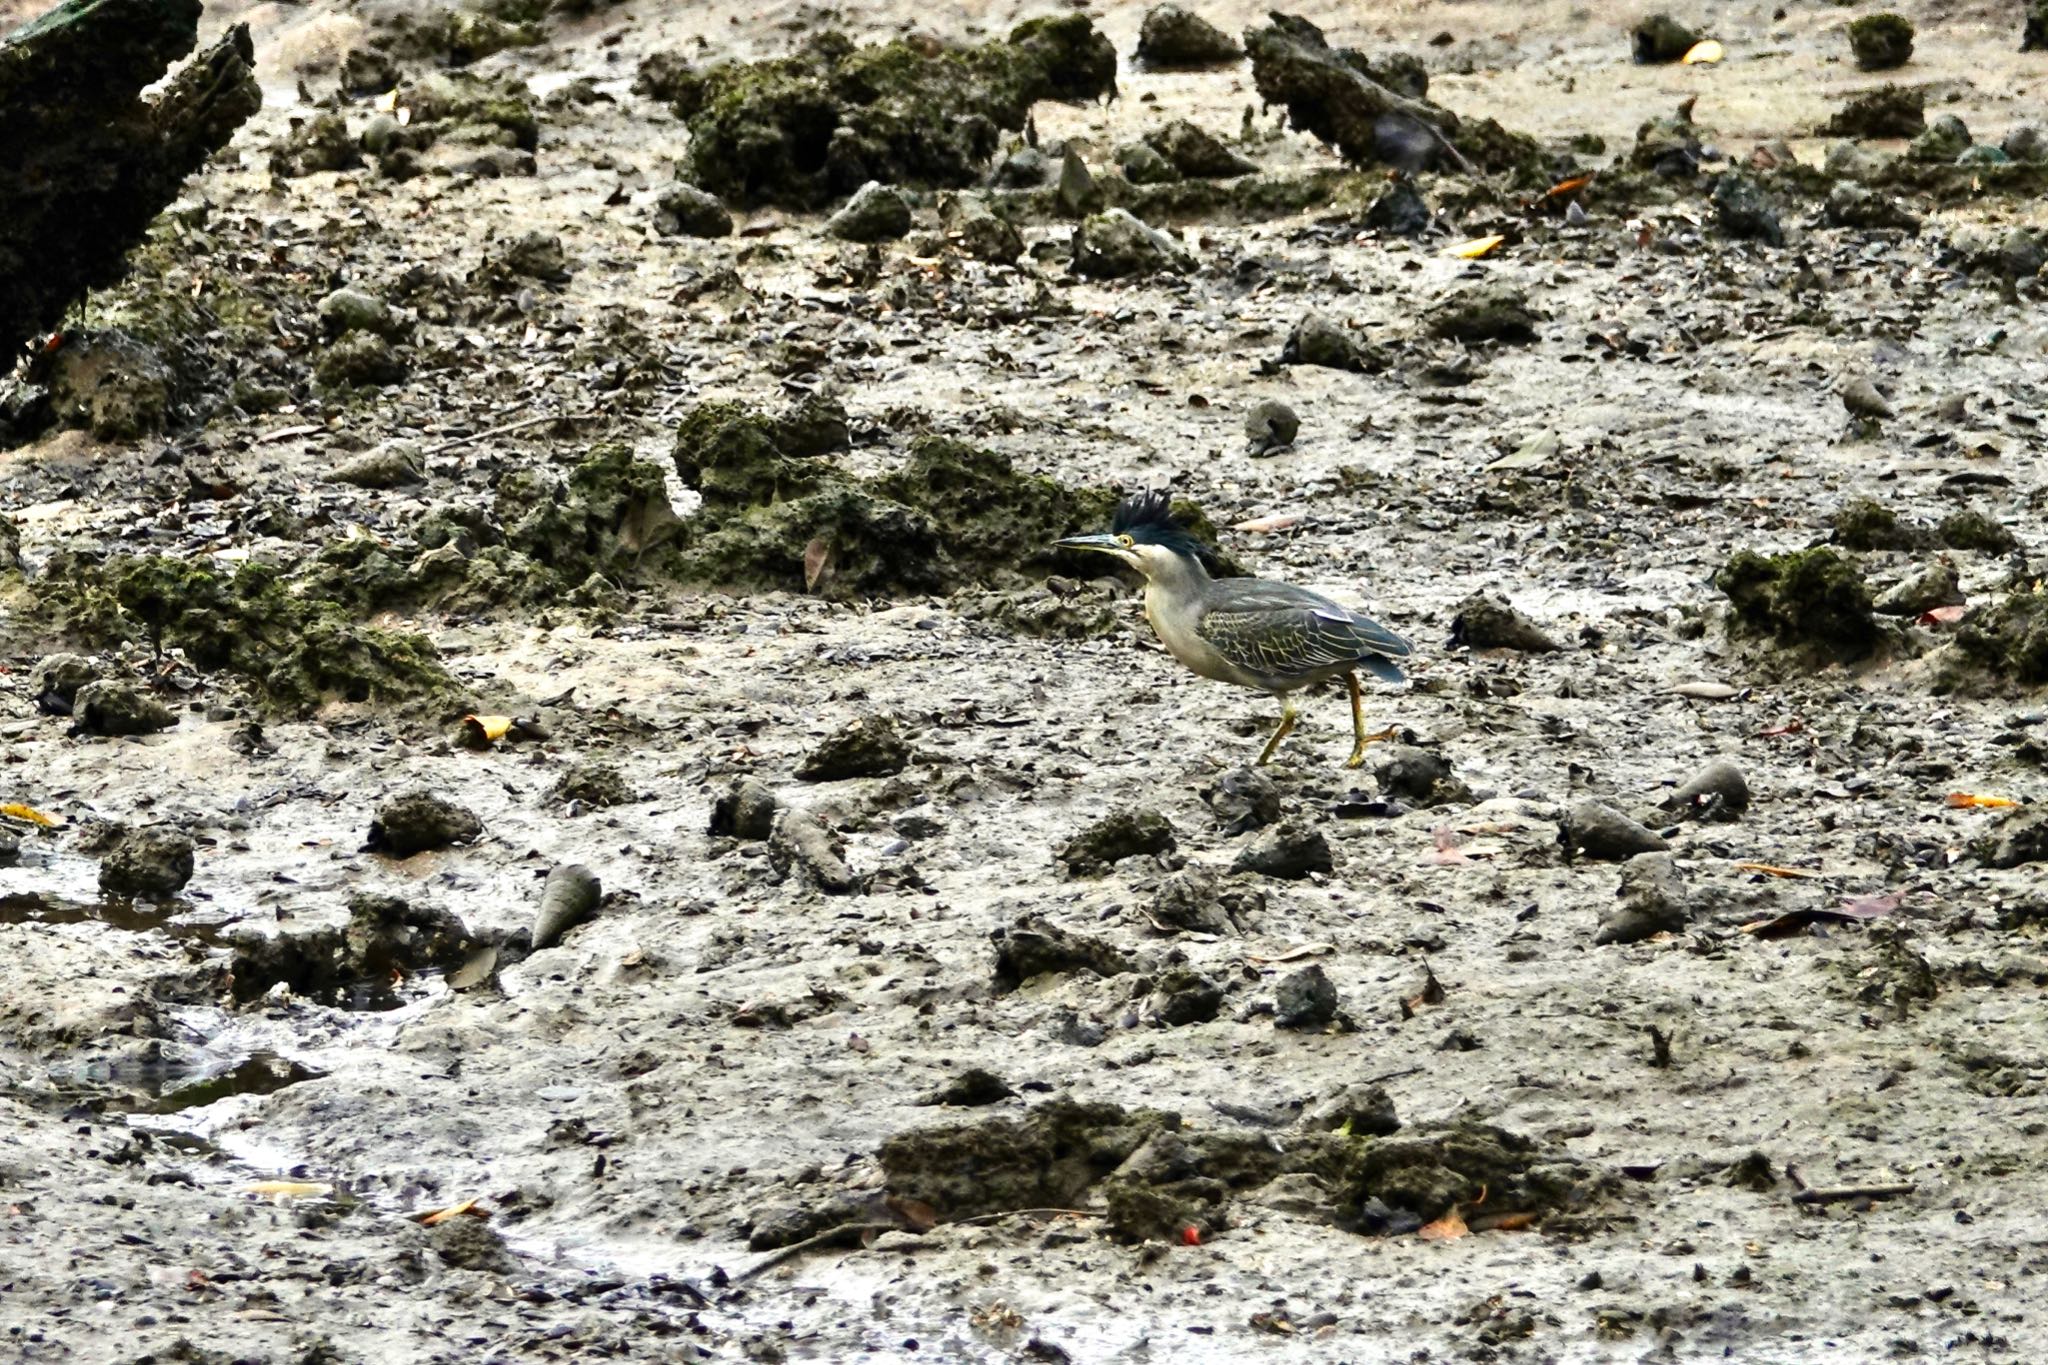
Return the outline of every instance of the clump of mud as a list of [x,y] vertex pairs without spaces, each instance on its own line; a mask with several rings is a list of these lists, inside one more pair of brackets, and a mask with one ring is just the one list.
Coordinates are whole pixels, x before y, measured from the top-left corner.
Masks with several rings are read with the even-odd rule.
[[1732,611],[1729,626],[1734,633],[1767,638],[1788,649],[1804,649],[1822,658],[1848,661],[1869,657],[1880,639],[1872,596],[1855,561],[1825,546],[1781,555],[1766,556],[1747,550],[1738,552],[1715,576],[1715,585],[1728,596]]
[[906,41],[859,47],[839,33],[817,34],[801,54],[760,62],[728,62],[699,71],[677,70],[672,59],[660,62],[658,79],[642,79],[667,98],[690,127],[689,179],[705,190],[741,207],[769,203],[811,209],[869,183],[955,189],[972,184],[995,151],[1002,131],[1021,131],[1032,104],[1045,99],[1090,100],[1115,93],[1116,52],[1085,15],[1071,14],[1026,21],[1001,40],[966,48],[933,48]]

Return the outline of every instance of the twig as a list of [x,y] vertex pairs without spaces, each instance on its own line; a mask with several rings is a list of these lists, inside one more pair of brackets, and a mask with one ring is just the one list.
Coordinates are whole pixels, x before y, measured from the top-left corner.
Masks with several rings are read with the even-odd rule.
[[555,421],[579,422],[596,420],[604,414],[595,411],[569,414],[545,414],[532,416],[507,424],[447,440],[424,451],[422,457],[432,457],[474,442],[508,434],[531,427]]
[[1671,1046],[1671,1037],[1655,1024],[1645,1024],[1642,1029],[1650,1038],[1653,1050],[1651,1065],[1656,1068],[1668,1068],[1672,1065]]
[[1881,1199],[1909,1195],[1915,1192],[1916,1186],[1908,1181],[1887,1183],[1837,1186],[1820,1186],[1801,1188],[1793,1197],[1793,1202],[1799,1204],[1821,1204],[1862,1199]]
[[1416,1066],[1377,1075],[1367,1079],[1365,1084],[1383,1084],[1388,1081],[1423,1073],[1425,1068]]
[[960,1225],[978,1225],[991,1223],[1004,1218],[1018,1216],[1037,1216],[1068,1215],[1089,1218],[1100,1218],[1102,1214],[1087,1210],[1068,1208],[1028,1208],[1006,1210],[955,1220]]
[[770,1270],[809,1251],[829,1247],[853,1247],[859,1245],[869,1232],[905,1231],[904,1225],[898,1222],[859,1222],[842,1224],[803,1240],[778,1249],[753,1266],[731,1277],[728,1282],[732,1287],[748,1283]]

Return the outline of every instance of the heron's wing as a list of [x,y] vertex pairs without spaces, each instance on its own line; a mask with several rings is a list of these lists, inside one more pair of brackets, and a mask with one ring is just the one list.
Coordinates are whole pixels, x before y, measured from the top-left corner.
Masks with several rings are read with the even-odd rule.
[[1403,676],[1391,660],[1407,656],[1412,648],[1409,642],[1369,618],[1307,590],[1265,580],[1229,579],[1214,583],[1211,602],[1196,631],[1235,665],[1271,674],[1291,675],[1354,663],[1391,682]]

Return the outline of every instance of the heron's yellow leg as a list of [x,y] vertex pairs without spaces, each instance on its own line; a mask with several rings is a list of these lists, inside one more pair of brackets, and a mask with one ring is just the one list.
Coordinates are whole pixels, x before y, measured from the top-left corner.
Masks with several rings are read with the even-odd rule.
[[1379,732],[1368,735],[1364,727],[1362,693],[1355,672],[1346,672],[1345,677],[1349,693],[1354,724],[1355,746],[1345,766],[1352,768],[1362,767],[1366,747],[1371,743],[1389,741],[1397,737],[1396,727],[1390,726]]
[[1267,764],[1280,743],[1294,727],[1297,717],[1296,710],[1291,698],[1283,698],[1283,713],[1281,721],[1256,761],[1256,766],[1263,766]]

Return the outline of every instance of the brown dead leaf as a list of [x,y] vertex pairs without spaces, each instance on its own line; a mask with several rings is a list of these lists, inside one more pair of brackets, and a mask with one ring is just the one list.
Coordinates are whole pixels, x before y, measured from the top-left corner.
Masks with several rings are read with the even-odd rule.
[[814,591],[830,570],[832,554],[830,545],[821,538],[813,538],[806,546],[803,558],[806,591]]
[[1802,717],[1795,717],[1781,725],[1767,728],[1758,732],[1758,737],[1769,738],[1778,738],[1803,734],[1807,728]]
[[1845,897],[1837,908],[1811,907],[1793,910],[1769,919],[1757,921],[1739,926],[1739,931],[1764,940],[1786,937],[1816,923],[1856,923],[1882,918],[1895,912],[1901,904],[1901,897],[1894,895]]
[[1736,870],[1780,878],[1805,879],[1817,878],[1823,874],[1819,870],[1785,867],[1757,862],[1738,862],[1735,866]]
[[1459,1239],[1467,1235],[1470,1229],[1461,1214],[1459,1207],[1454,1205],[1448,1212],[1438,1219],[1421,1227],[1416,1234],[1425,1241],[1447,1241]]
[[1548,189],[1542,197],[1546,200],[1555,200],[1570,196],[1590,184],[1594,177],[1592,172],[1563,179]]
[[1425,957],[1423,963],[1425,979],[1418,992],[1401,1000],[1403,1019],[1410,1018],[1421,1009],[1439,1004],[1447,997],[1445,989]]
[[885,1205],[891,1215],[908,1230],[920,1234],[931,1231],[939,1222],[936,1210],[932,1205],[909,1197],[891,1194],[885,1197]]

